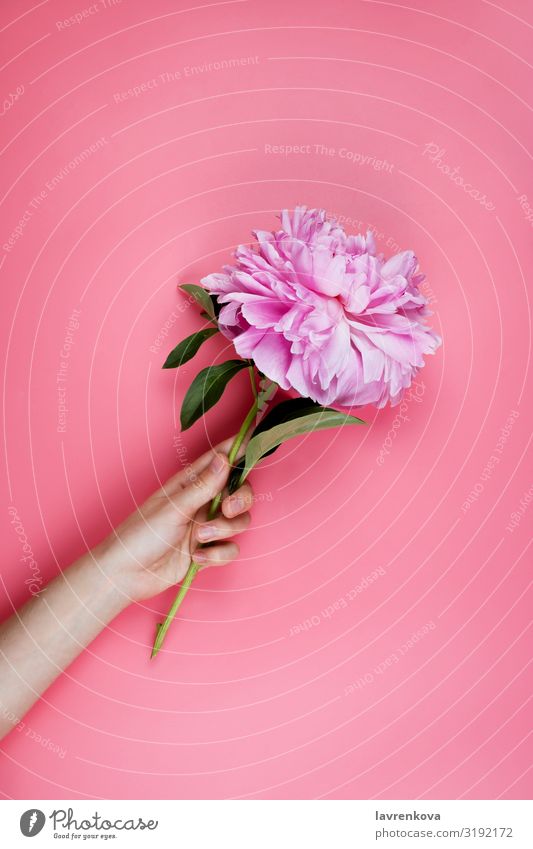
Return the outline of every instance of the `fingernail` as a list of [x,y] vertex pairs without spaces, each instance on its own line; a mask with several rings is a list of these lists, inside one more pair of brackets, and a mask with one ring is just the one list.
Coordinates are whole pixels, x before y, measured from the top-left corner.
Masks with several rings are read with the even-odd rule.
[[197,537],[202,540],[206,541],[212,539],[217,536],[216,530],[213,526],[207,525],[203,525],[198,528],[197,533]]
[[236,514],[244,509],[244,499],[240,496],[235,496],[231,498],[230,503],[231,513]]
[[194,554],[193,558],[194,562],[201,564],[203,564],[207,562],[207,555],[203,553],[200,551],[196,551]]
[[213,459],[210,465],[210,471],[215,474],[220,474],[224,469],[226,464],[224,456],[219,454],[215,454]]

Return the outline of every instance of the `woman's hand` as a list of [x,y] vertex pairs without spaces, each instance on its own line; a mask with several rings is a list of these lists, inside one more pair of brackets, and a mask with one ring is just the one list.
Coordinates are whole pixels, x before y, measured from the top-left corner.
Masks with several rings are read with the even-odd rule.
[[[12,728],[59,674],[129,602],[148,598],[179,582],[185,576],[192,557],[203,566],[224,564],[238,555],[238,546],[227,539],[246,529],[250,523],[249,510],[252,503],[252,491],[247,484],[222,501],[222,514],[207,522],[208,504],[222,490],[227,481],[229,469],[226,453],[232,445],[229,441],[208,452],[169,480],[99,545],[62,572],[0,627],[0,738]],[[199,549],[200,542],[209,544]]]
[[[226,564],[239,554],[237,543],[227,541],[248,528],[250,521],[249,511],[253,500],[251,487],[246,483],[232,495],[225,498],[221,505],[222,514],[209,521],[207,515],[209,503],[226,486],[229,470],[227,452],[233,440],[228,440],[205,454],[175,475],[131,515],[105,540],[93,552],[96,562],[116,589],[130,600],[139,601],[159,593],[182,580],[186,573],[192,558],[202,567]],[[199,548],[201,543],[208,546]]]

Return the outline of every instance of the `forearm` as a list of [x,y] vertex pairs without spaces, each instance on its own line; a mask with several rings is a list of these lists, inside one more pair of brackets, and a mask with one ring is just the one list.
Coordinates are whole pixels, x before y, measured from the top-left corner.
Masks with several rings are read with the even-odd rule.
[[103,573],[89,554],[81,558],[49,584],[40,594],[29,601],[0,627],[0,738],[12,728],[53,681],[126,605],[127,600]]
[[[226,486],[230,463],[222,452],[229,448],[231,440],[206,453],[171,478],[99,545],[60,575],[0,627],[0,738],[13,728],[45,690],[99,633],[130,601],[147,599],[173,586],[184,578],[200,542],[212,541],[209,546],[202,549],[205,565],[219,565],[235,558],[239,548],[229,539],[248,527],[253,494],[247,483],[222,501],[222,513],[206,522],[207,505]],[[198,535],[201,527],[208,532],[207,536]]]

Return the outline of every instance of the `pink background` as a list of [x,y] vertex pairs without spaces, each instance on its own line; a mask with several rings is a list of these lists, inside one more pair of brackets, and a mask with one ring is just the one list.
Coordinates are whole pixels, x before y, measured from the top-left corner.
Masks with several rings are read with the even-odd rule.
[[[525,204],[533,204],[531,157],[532,9],[527,1],[300,2],[243,0],[216,3],[127,0],[11,2],[1,4],[2,97],[19,92],[2,114],[2,341],[7,479],[3,495],[3,616],[28,597],[29,569],[8,510],[14,506],[38,565],[38,580],[46,580],[101,538],[173,471],[234,429],[247,405],[247,374],[240,374],[217,409],[181,438],[177,417],[180,399],[197,369],[223,354],[222,340],[212,340],[180,374],[159,368],[172,344],[199,326],[196,309],[185,309],[175,287],[218,268],[254,226],[270,229],[281,206],[316,205],[345,217],[349,230],[372,226],[385,253],[413,246],[420,258],[443,347],[428,363],[403,411],[363,409],[369,427],[313,436],[282,449],[252,477],[258,498],[238,563],[201,574],[156,663],[148,660],[154,629],[173,592],[128,609],[79,658],[2,744],[0,789],[13,798],[216,798],[525,798],[531,793],[528,698],[531,465],[526,462],[532,411],[528,403],[529,301],[532,231]],[[81,310],[66,369],[66,432],[58,432],[57,374],[70,315]],[[91,7],[86,17],[68,27],[60,22]],[[301,152],[282,154],[271,146],[298,146]],[[25,213],[20,238],[7,242]]]

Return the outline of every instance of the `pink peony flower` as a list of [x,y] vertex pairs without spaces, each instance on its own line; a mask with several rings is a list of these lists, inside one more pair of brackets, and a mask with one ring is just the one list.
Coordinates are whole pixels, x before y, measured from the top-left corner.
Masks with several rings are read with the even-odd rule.
[[223,305],[219,315],[220,331],[232,341],[239,356],[253,360],[259,370],[283,389],[291,389],[323,405],[358,406],[371,403],[383,408],[387,401],[397,404],[419,369],[424,365],[424,355],[435,352],[442,340],[423,322],[428,313],[426,300],[418,288],[424,277],[418,271],[417,259],[412,251],[402,251],[386,261],[381,253],[377,255],[373,235],[348,235],[335,219],[328,218],[325,211],[298,207],[291,213],[285,209],[281,215],[281,228],[275,232],[254,231],[258,249],[240,245],[235,252],[235,265],[224,265],[223,272],[208,275],[200,282]]

